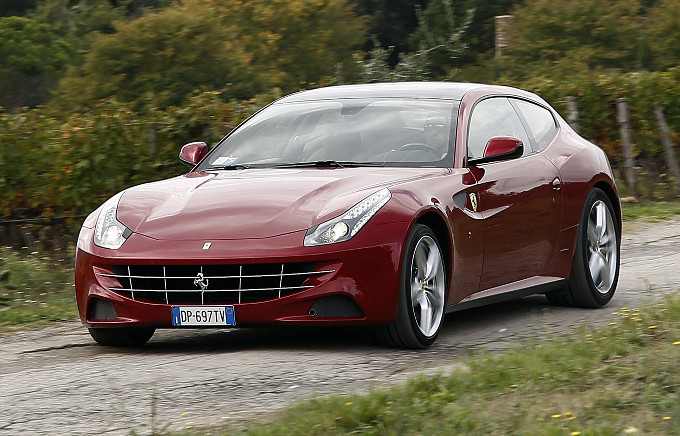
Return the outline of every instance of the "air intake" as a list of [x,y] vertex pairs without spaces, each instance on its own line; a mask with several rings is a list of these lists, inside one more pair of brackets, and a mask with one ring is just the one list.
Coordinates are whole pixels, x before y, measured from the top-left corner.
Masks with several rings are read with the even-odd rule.
[[364,313],[355,301],[346,295],[333,295],[331,296],[323,297],[317,300],[309,311],[309,315],[315,318],[360,318],[364,317]]

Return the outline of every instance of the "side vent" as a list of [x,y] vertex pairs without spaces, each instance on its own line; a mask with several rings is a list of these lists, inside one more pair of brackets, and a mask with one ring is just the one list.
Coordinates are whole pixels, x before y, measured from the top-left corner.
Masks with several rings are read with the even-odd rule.
[[331,296],[323,297],[317,300],[309,311],[309,316],[316,318],[360,318],[364,317],[364,313],[355,301],[346,295],[333,295]]

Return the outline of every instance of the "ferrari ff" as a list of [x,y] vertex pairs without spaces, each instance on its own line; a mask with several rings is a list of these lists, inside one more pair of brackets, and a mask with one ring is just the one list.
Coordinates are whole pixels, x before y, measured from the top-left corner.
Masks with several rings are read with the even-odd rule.
[[110,198],[86,219],[78,236],[75,273],[79,316],[95,341],[108,346],[138,346],[148,341],[157,328],[228,328],[269,325],[373,325],[380,341],[390,347],[423,348],[435,342],[447,313],[479,305],[543,293],[551,303],[594,308],[608,304],[616,289],[620,265],[621,213],[616,185],[605,152],[575,133],[553,108],[537,95],[509,87],[462,83],[385,83],[321,88],[288,95],[258,111],[210,149],[204,142],[189,143],[181,149],[179,158],[193,167],[187,174],[129,188]]

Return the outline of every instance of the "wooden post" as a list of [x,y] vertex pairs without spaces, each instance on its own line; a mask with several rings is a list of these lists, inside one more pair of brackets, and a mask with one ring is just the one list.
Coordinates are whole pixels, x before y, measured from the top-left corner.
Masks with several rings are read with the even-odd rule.
[[150,155],[154,155],[156,153],[157,149],[157,144],[158,140],[157,135],[157,131],[156,122],[150,122],[149,125],[148,129],[150,138],[149,147],[149,153]]
[[513,16],[509,15],[504,15],[500,16],[494,16],[495,28],[495,58],[502,58],[502,50],[510,45],[509,42],[509,36],[511,29]]
[[668,126],[665,119],[661,106],[655,102],[653,106],[659,128],[661,139],[664,149],[669,173],[673,179],[673,187],[676,194],[680,191],[680,171],[673,147]]
[[576,102],[576,98],[572,96],[566,96],[565,99],[567,107],[568,112],[567,116],[567,120],[571,127],[579,134],[579,114]]
[[637,196],[636,183],[634,169],[634,162],[631,138],[629,128],[629,113],[626,98],[618,98],[616,102],[617,106],[617,120],[620,125],[620,132],[624,158],[624,177],[633,197]]

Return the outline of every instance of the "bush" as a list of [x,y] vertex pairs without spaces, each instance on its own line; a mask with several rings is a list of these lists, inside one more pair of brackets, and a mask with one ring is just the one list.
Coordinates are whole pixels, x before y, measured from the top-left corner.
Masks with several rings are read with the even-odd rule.
[[245,102],[223,102],[217,92],[194,94],[182,108],[171,107],[163,111],[156,110],[149,105],[143,114],[133,112],[130,106],[111,99],[101,101],[92,112],[71,115],[64,119],[48,115],[44,108],[10,113],[0,113],[0,189],[4,194],[0,199],[0,219],[63,216],[82,216],[92,211],[110,196],[129,186],[176,175],[186,171],[177,156],[182,144],[193,141],[216,142],[252,112],[278,96],[276,91]]

